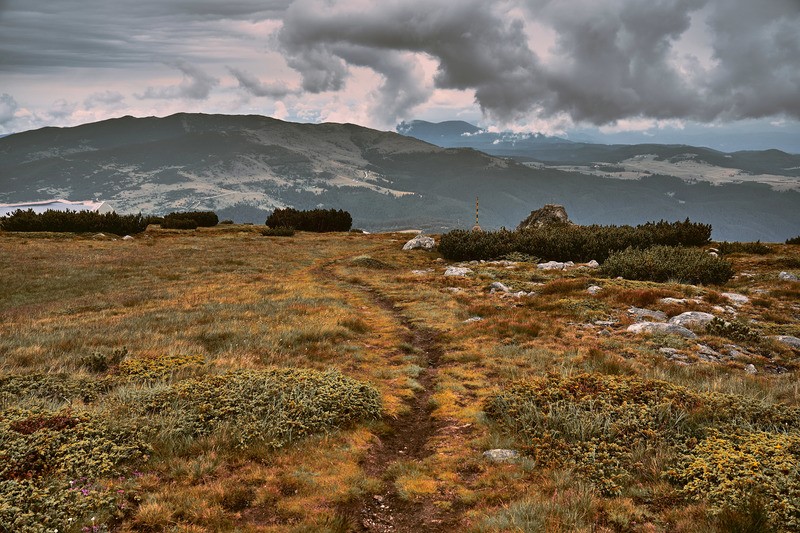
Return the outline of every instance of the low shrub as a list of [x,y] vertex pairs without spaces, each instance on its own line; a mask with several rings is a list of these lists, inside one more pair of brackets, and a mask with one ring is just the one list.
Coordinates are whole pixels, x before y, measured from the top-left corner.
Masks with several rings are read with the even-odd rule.
[[290,227],[300,231],[321,232],[327,232],[350,231],[352,224],[351,214],[343,210],[327,209],[316,209],[303,211],[291,208],[277,209],[266,219],[265,224],[271,228]]
[[441,236],[439,251],[448,259],[456,261],[504,258],[514,253],[530,257],[538,257],[546,260],[587,262],[591,260],[604,261],[612,252],[623,250],[629,247],[643,249],[656,245],[675,246],[699,246],[710,242],[711,226],[687,221],[681,222],[651,222],[637,226],[582,226],[565,224],[513,231],[503,229],[495,232],[476,232],[456,229]]
[[237,447],[245,447],[256,442],[277,448],[307,435],[329,431],[361,420],[378,418],[381,413],[380,394],[372,386],[349,378],[336,371],[318,371],[294,369],[271,369],[256,371],[239,371],[221,375],[187,379],[163,388],[142,389],[136,398],[129,399],[126,406],[140,416],[150,419],[160,416],[168,426],[165,430],[171,433],[171,438],[181,440],[196,438],[223,429]]
[[721,254],[726,255],[737,253],[742,253],[758,255],[766,255],[772,253],[773,249],[759,241],[753,242],[728,242],[726,241],[719,244],[717,248]]
[[118,364],[118,371],[119,375],[132,379],[152,380],[163,379],[180,370],[195,369],[202,367],[205,363],[205,358],[201,355],[164,355],[157,357],[140,357],[124,359]]
[[0,377],[0,405],[8,405],[10,402],[28,398],[58,402],[77,400],[89,403],[94,401],[113,386],[111,381],[103,379],[75,378],[67,374],[27,374],[23,375],[11,375]]
[[110,352],[95,351],[88,355],[81,357],[80,362],[81,365],[91,371],[98,373],[107,371],[110,368],[120,363],[128,354],[127,349],[123,348],[121,349],[115,349]]
[[261,234],[264,236],[274,236],[289,237],[295,235],[295,229],[291,227],[277,227],[273,228],[268,226],[266,229],[262,230]]
[[612,253],[602,265],[600,270],[602,274],[611,277],[622,277],[626,279],[659,282],[675,281],[693,284],[724,284],[734,275],[731,263],[695,248],[664,246],[655,246],[644,250],[629,248],[623,251]]
[[0,218],[0,226],[4,231],[23,232],[102,232],[120,235],[131,235],[144,231],[147,226],[147,221],[141,214],[133,215],[120,215],[114,212],[101,214],[89,211],[66,211],[48,210],[43,213],[36,213],[31,209],[25,211],[19,210]]
[[797,236],[792,238],[787,239],[785,242],[785,244],[796,245],[800,244],[800,235]]
[[162,228],[169,229],[195,229],[198,227],[211,227],[216,226],[219,222],[218,216],[213,211],[194,211],[192,212],[175,212],[165,215],[161,224]]
[[[800,463],[800,409],[778,404],[763,403],[743,396],[697,391],[662,381],[629,376],[582,374],[573,377],[555,376],[517,383],[487,398],[483,406],[487,416],[514,439],[518,448],[544,466],[561,466],[572,468],[604,494],[617,495],[626,486],[640,482],[646,477],[665,477],[678,485],[684,497],[709,501],[711,513],[740,508],[755,494],[775,503],[768,510],[771,523],[780,528],[793,531],[799,523],[800,479],[797,474]],[[656,472],[641,470],[642,458],[658,458]]]
[[731,340],[740,342],[757,341],[762,337],[758,332],[745,323],[737,321],[731,322],[726,321],[718,317],[714,317],[706,326],[706,332],[709,334],[727,338]]
[[69,409],[58,410],[9,408],[4,410],[0,419],[0,523],[9,531],[44,531],[79,530],[80,526],[107,525],[124,515],[126,507],[126,477],[133,466],[146,460],[150,451],[142,432],[131,426],[110,422],[95,414]]

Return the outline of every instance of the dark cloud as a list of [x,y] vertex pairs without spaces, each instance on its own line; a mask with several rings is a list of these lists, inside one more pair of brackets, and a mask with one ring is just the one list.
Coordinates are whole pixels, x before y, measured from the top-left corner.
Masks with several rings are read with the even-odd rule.
[[10,94],[4,93],[0,95],[0,125],[4,125],[11,122],[14,118],[19,106],[15,99]]
[[148,87],[144,93],[135,95],[140,99],[174,99],[178,98],[202,100],[207,98],[213,88],[219,84],[219,80],[208,74],[199,68],[184,61],[177,61],[166,64],[181,71],[183,75],[181,83],[177,85],[164,87]]
[[349,65],[368,66],[385,77],[386,81],[381,90],[381,98],[394,115],[420,102],[427,93],[419,79],[418,69],[403,66],[399,52],[414,52],[427,54],[439,61],[434,83],[437,87],[455,89],[475,89],[477,101],[491,111],[506,115],[524,110],[527,105],[508,97],[500,86],[524,77],[529,87],[536,87],[537,58],[528,47],[522,24],[518,21],[508,22],[491,11],[483,1],[467,0],[455,3],[433,0],[393,1],[365,10],[360,4],[349,9],[346,2],[331,2],[323,0],[298,0],[287,12],[279,39],[290,65],[303,75],[303,88],[311,93],[342,89]]
[[291,94],[296,94],[300,91],[296,89],[290,89],[287,84],[281,81],[276,81],[268,83],[264,83],[252,74],[244,70],[232,67],[228,67],[229,72],[237,79],[240,87],[252,95],[258,97],[267,97],[279,100]]
[[755,2],[748,2],[744,0],[731,0],[715,4],[708,22],[713,38],[713,48],[717,66],[710,74],[708,84],[708,108],[724,119],[769,116],[781,111],[795,118],[800,118],[800,3],[796,0],[774,0]]
[[[62,0],[0,0],[0,74],[5,80],[17,75],[46,75],[49,80],[70,69],[102,69],[113,80],[118,72],[146,88],[137,98],[206,100],[220,82],[214,77],[226,64],[242,89],[255,96],[281,99],[306,93],[323,94],[342,92],[356,69],[369,68],[381,78],[369,99],[373,114],[385,123],[410,116],[431,98],[434,88],[469,91],[489,122],[506,123],[530,118],[563,119],[602,125],[625,119],[683,119],[707,122],[778,116],[800,119],[800,0],[468,0]],[[152,64],[177,59],[169,64],[180,71],[184,79],[175,86],[159,87],[148,79]],[[123,105],[118,96],[91,86],[82,97],[86,108]],[[272,76],[285,68],[275,51],[303,78],[297,90]],[[537,30],[556,37],[551,49],[544,51]],[[274,41],[268,33],[278,24],[255,24],[270,20],[283,22]],[[433,78],[424,70],[430,59],[436,64]],[[17,87],[24,87],[29,78],[18,77]],[[22,95],[9,87],[2,88],[19,99]],[[8,115],[9,103],[2,101],[0,107]],[[267,82],[250,73],[260,71]]]
[[280,18],[292,0],[138,0],[134,2],[126,0],[7,0],[0,5],[0,71],[34,71],[56,67],[92,67],[111,68],[126,64],[152,63],[154,58],[183,57],[198,62],[215,50],[207,48],[208,41],[218,42],[225,37],[238,37],[222,23],[226,21],[257,21]]
[[[416,73],[396,62],[398,52],[422,52],[439,62],[434,84],[440,88],[472,90],[483,112],[502,122],[531,114],[547,117],[568,114],[573,120],[605,125],[624,118],[645,117],[660,119],[731,120],[784,114],[800,118],[800,4],[795,0],[657,0],[646,2],[638,0],[522,0],[517,4],[527,10],[525,16],[506,9],[515,2],[416,0],[383,2],[368,6],[333,0],[298,0],[288,9],[279,39],[290,66],[302,74],[304,90],[315,93],[341,90],[352,66],[368,66],[387,78],[380,97],[392,114],[404,111],[426,97]],[[714,64],[678,53],[678,44],[693,22],[693,16],[707,16]],[[552,58],[545,63],[528,45],[533,20],[553,30],[557,36]],[[409,106],[401,102],[409,93],[400,88],[413,88]]]

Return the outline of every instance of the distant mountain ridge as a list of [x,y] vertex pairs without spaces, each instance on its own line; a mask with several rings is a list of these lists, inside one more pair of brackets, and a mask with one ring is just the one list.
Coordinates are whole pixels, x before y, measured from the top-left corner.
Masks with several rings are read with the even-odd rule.
[[[0,138],[0,202],[9,203],[62,197],[72,200],[103,199],[122,212],[162,213],[186,209],[214,209],[223,218],[261,223],[277,206],[343,208],[353,214],[355,226],[370,230],[386,230],[414,227],[436,232],[473,225],[475,197],[480,197],[480,220],[482,228],[514,227],[533,210],[549,202],[565,205],[571,219],[580,224],[636,224],[651,220],[694,220],[713,224],[715,239],[780,241],[800,234],[800,193],[793,190],[779,191],[761,183],[714,184],[640,172],[635,179],[615,179],[549,167],[528,157],[491,156],[470,146],[452,149],[393,132],[378,131],[351,124],[298,124],[256,115],[238,116],[182,113],[162,118],[123,117],[70,128],[44,128]],[[562,163],[569,146],[574,146],[577,161],[585,161],[592,147],[548,137],[500,138],[497,149],[532,146]],[[435,135],[458,135],[471,141],[487,133],[455,121],[430,128]],[[686,155],[663,148],[664,161],[642,161],[641,165],[667,164],[671,157],[681,169]],[[630,155],[617,146],[614,153],[623,162]]]

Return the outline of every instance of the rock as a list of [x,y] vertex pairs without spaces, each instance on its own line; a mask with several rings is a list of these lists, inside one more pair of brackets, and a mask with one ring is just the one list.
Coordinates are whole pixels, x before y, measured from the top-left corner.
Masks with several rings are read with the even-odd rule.
[[799,277],[789,272],[781,271],[778,276],[780,280],[787,281],[800,281]]
[[444,275],[450,277],[465,277],[469,274],[473,272],[471,269],[464,267],[457,267],[451,266],[446,269]]
[[689,357],[685,354],[681,353],[678,349],[666,347],[663,347],[658,350],[664,354],[667,359],[676,363],[685,364],[689,361]]
[[483,320],[483,318],[478,316],[473,316],[463,321],[463,323],[471,323],[481,321]]
[[586,264],[587,267],[592,268],[599,268],[600,266],[600,264],[595,260],[591,260],[590,262]]
[[515,450],[507,449],[491,449],[493,450],[488,450],[483,453],[484,457],[493,462],[507,462],[512,461],[518,458],[520,453]]
[[757,371],[756,367],[752,364],[749,364],[745,365],[744,370],[747,374],[756,375]]
[[537,264],[537,269],[544,270],[565,270],[568,264],[561,262],[553,261],[549,261],[549,262]]
[[736,305],[741,305],[749,303],[750,299],[746,296],[741,294],[735,293],[722,293],[722,297],[723,296],[727,298]]
[[421,249],[426,251],[430,251],[434,249],[436,245],[434,239],[431,237],[419,234],[407,242],[405,244],[402,249],[407,250]]
[[800,349],[800,338],[794,336],[784,335],[773,336],[774,339],[795,349]]
[[616,322],[609,320],[596,320],[595,322],[594,320],[594,325],[602,327],[612,327],[616,325]]
[[684,327],[674,324],[659,322],[640,322],[635,324],[630,325],[627,329],[628,332],[637,333],[659,333],[672,334],[687,338],[696,338],[696,334]]
[[126,235],[121,239],[125,241],[134,240],[134,238],[133,237],[129,235]]
[[667,321],[667,315],[660,311],[651,310],[642,308],[632,307],[628,309],[628,313],[632,315],[639,321],[643,321],[646,319],[651,319],[659,321]]
[[688,300],[684,298],[682,299],[667,297],[659,299],[661,300],[658,301],[663,304],[669,304],[682,305],[687,304]]
[[587,290],[588,293],[592,295],[596,295],[597,294],[603,290],[602,287],[595,285],[591,285]]
[[529,216],[518,225],[517,230],[532,229],[540,228],[546,226],[565,224],[572,224],[563,206],[554,204],[547,204],[540,209],[532,211]]
[[433,272],[433,270],[431,269],[426,269],[424,270],[412,270],[411,273],[415,275],[426,275],[431,272]]
[[712,348],[706,345],[697,344],[698,352],[702,359],[717,361],[724,356]]
[[448,291],[454,294],[457,294],[465,292],[462,289],[458,287],[448,287],[447,290]]
[[501,282],[493,282],[490,287],[492,292],[502,292],[506,293],[510,292],[510,288]]
[[692,326],[703,326],[715,318],[713,314],[696,311],[689,311],[680,314],[669,319],[669,323],[685,327]]

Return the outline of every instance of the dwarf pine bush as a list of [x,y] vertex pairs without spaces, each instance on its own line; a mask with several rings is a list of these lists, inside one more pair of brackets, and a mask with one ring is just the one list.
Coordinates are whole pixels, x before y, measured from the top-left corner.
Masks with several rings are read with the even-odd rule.
[[301,231],[320,232],[332,232],[349,231],[352,226],[352,218],[349,212],[343,210],[327,209],[316,209],[303,211],[292,208],[275,209],[266,220],[265,224],[271,228],[286,227]]
[[133,215],[120,215],[113,212],[104,214],[88,211],[68,211],[49,210],[37,214],[30,208],[29,210],[18,210],[4,217],[0,217],[0,226],[4,231],[21,232],[104,232],[119,235],[129,235],[139,233],[145,230],[147,226],[147,221],[141,214]]
[[165,215],[162,219],[161,224],[162,228],[169,229],[195,229],[198,227],[211,227],[216,226],[219,222],[218,216],[212,211],[194,211],[190,212],[175,212]]
[[601,273],[610,277],[622,277],[626,279],[659,282],[675,281],[693,284],[723,284],[733,276],[733,269],[730,262],[707,253],[700,249],[668,246],[656,246],[642,250],[631,248],[611,254],[601,267]]
[[681,222],[650,222],[637,226],[583,226],[562,224],[533,229],[510,231],[504,229],[494,232],[477,232],[462,230],[454,230],[441,236],[439,251],[448,259],[458,261],[469,260],[494,259],[514,254],[559,261],[604,261],[611,253],[629,248],[645,249],[656,245],[677,246],[700,246],[710,242],[711,226],[687,221]]

